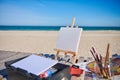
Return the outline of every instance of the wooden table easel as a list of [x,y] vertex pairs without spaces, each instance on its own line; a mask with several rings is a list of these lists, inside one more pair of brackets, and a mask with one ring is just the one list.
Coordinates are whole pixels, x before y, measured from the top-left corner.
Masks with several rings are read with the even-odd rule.
[[[70,51],[68,50],[64,50],[55,48],[54,50],[57,51],[55,58],[56,60],[60,52],[63,52],[65,54],[63,55],[72,54],[73,56],[72,55],[73,58],[73,62],[72,60],[73,64],[74,64],[76,60],[77,52]],[[72,21],[71,27],[67,26],[67,28],[73,28],[74,27],[75,19],[74,17]],[[78,26],[75,27],[78,28]]]

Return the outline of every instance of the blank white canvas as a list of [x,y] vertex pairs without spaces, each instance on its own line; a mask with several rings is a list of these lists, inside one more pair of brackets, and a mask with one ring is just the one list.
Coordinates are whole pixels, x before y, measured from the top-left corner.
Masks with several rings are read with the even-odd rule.
[[65,50],[69,51],[78,52],[78,48],[79,44],[82,31],[82,28],[64,28],[62,27],[59,32],[58,39],[56,44],[56,48],[58,49]]
[[12,64],[12,66],[17,67],[15,68],[20,68],[24,70],[28,71],[28,73],[32,73],[36,75],[38,75],[49,69],[51,67],[57,63],[57,61],[47,58],[35,55],[30,55],[32,56],[29,56],[17,62]]

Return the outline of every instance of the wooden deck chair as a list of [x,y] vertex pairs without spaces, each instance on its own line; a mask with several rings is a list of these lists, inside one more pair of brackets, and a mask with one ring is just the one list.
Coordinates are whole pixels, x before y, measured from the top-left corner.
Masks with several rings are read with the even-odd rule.
[[57,47],[53,50],[57,51],[56,56],[57,59],[59,53],[62,52],[64,52],[66,54],[64,55],[71,54],[73,55],[73,63],[75,63],[76,58],[78,51],[79,44],[82,31],[82,28],[73,28],[74,24],[73,26],[75,20],[72,21],[72,26],[70,27],[61,27],[60,31],[59,32],[57,41],[56,46]]

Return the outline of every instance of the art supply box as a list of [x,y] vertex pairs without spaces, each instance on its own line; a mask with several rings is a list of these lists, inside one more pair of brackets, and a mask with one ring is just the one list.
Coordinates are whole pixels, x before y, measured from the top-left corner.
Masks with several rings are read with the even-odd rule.
[[67,65],[63,65],[65,64],[58,63],[53,66],[53,68],[57,69],[57,72],[56,72],[50,76],[46,78],[40,78],[40,76],[35,75],[31,73],[27,73],[29,72],[20,68],[16,68],[12,66],[12,64],[23,59],[27,57],[28,56],[24,57],[14,60],[5,62],[5,64],[8,74],[8,79],[11,80],[63,80],[61,79],[66,80],[70,80],[71,77],[69,73],[69,66]]

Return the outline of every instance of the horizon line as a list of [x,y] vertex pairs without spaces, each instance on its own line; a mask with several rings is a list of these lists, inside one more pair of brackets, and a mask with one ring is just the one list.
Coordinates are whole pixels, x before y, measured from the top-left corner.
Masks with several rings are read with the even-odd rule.
[[[120,26],[112,25],[111,26],[107,25],[79,25],[77,26],[86,27],[95,27],[93,26],[97,27],[95,26],[100,27],[120,27]],[[67,27],[65,25],[0,25],[1,26],[56,26]],[[76,26],[75,24],[74,28]],[[69,27],[70,27],[70,26],[69,25]]]

